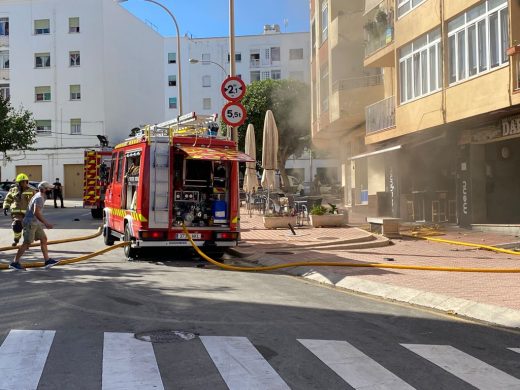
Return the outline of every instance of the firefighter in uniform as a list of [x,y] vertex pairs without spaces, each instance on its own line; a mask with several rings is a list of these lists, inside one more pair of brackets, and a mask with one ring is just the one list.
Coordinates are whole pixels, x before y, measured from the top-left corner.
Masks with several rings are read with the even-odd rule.
[[9,209],[10,210],[12,219],[12,228],[14,235],[14,241],[12,245],[16,246],[19,242],[22,235],[23,227],[22,222],[26,212],[29,202],[35,193],[36,192],[29,187],[29,179],[26,174],[20,173],[16,178],[16,183],[9,191],[4,201],[3,205],[4,215],[7,215]]

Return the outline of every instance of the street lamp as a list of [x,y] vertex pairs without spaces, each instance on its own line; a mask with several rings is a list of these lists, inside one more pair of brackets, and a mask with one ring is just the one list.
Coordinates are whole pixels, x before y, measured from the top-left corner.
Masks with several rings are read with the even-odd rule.
[[200,60],[192,58],[190,58],[189,61],[190,64],[197,64],[199,63],[204,64],[208,64],[210,63],[218,66],[223,71],[225,76],[227,76],[227,73],[224,67],[218,63],[213,61],[205,60]]
[[[172,19],[174,23],[176,29],[177,37],[177,66],[178,80],[179,116],[183,115],[182,96],[182,84],[181,61],[181,51],[180,34],[178,24],[175,17],[171,11],[159,2],[152,0],[143,0],[155,4],[160,7],[168,13]],[[114,0],[115,2],[120,3],[126,2],[128,0]]]

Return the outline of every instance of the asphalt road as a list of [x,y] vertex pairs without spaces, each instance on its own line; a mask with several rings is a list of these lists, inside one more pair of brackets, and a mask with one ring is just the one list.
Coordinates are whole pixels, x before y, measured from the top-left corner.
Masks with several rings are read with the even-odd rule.
[[[460,320],[439,314],[328,288],[279,273],[239,273],[219,270],[185,254],[172,259],[175,251],[157,252],[140,262],[126,262],[120,248],[105,255],[83,263],[27,272],[0,271],[0,389],[146,389],[150,388],[183,389],[353,389],[520,389],[520,334]],[[56,228],[49,232],[50,239],[90,234],[98,226],[84,209],[49,209],[44,211]],[[72,257],[103,248],[102,238],[53,246],[50,254],[59,259]],[[10,243],[9,221],[5,216],[0,222],[0,247]],[[194,339],[186,340],[172,331],[184,331],[194,335]],[[7,262],[13,254],[5,251],[0,257],[0,262]],[[40,259],[36,248],[28,255],[27,260]],[[149,341],[136,340],[135,333]]]

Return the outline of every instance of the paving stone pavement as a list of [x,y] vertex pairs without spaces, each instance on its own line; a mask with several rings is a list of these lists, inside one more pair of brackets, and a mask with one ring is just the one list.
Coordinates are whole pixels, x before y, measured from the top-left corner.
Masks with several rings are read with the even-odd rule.
[[[242,209],[241,222],[243,243],[232,252],[255,264],[269,265],[297,261],[323,261],[459,267],[486,268],[520,268],[520,251],[518,256],[459,246],[405,238],[392,240],[390,245],[381,246],[381,238],[369,239],[371,235],[362,229],[354,227],[316,229],[306,226],[296,229],[297,237],[293,237],[289,230],[268,230],[263,227],[262,216],[254,213],[251,217]],[[289,273],[347,289],[428,307],[509,327],[520,327],[520,274],[441,272],[390,269],[321,267],[299,267],[294,269],[286,269]],[[443,230],[445,234],[439,238],[490,245],[495,245],[520,241],[518,237],[480,232],[449,226]],[[348,247],[349,240],[361,241],[363,247]],[[353,219],[357,225],[363,222],[359,219]]]

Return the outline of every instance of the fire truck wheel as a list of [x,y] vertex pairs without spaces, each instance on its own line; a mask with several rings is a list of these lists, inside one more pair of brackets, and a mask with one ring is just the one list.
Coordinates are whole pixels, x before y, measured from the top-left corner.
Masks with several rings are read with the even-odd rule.
[[99,208],[95,208],[97,209],[91,209],[91,214],[94,219],[102,219],[103,217],[103,209]]
[[[132,260],[136,258],[139,251],[135,248],[131,248],[131,247],[132,246],[128,245],[124,247],[124,253],[127,259]],[[125,226],[124,237],[124,242],[128,242],[132,241],[132,237],[129,225],[128,224]]]
[[112,246],[113,245],[115,241],[114,236],[112,236],[110,228],[106,227],[104,227],[103,232],[103,237],[105,245],[110,246]]

